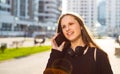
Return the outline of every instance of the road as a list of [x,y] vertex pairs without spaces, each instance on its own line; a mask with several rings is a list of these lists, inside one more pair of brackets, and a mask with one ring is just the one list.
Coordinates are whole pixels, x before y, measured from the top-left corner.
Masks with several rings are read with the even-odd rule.
[[[3,62],[0,63],[0,74],[43,74],[43,72],[47,63],[47,61],[49,57],[50,51],[46,52],[40,53],[25,57],[17,59],[14,59]],[[117,57],[114,55],[115,51],[115,47],[116,45],[113,39],[103,39],[101,40],[96,40],[96,42],[103,48],[101,49],[105,49],[103,50],[108,53],[109,57],[113,72],[115,73],[113,74],[120,74],[120,69],[119,71],[120,67],[120,57]]]

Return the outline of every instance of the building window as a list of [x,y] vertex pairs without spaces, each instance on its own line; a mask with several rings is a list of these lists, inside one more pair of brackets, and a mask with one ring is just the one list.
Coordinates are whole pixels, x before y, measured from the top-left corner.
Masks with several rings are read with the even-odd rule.
[[39,10],[40,14],[42,12],[44,12],[44,2],[43,1],[39,1]]
[[2,26],[1,31],[10,31],[12,26],[12,24],[8,23],[2,23]]
[[6,0],[6,3],[9,4],[10,4],[10,0]]
[[42,16],[37,17],[40,19],[38,20],[43,22],[44,21],[44,17]]
[[25,10],[26,6],[26,0],[20,0],[20,14],[21,16],[25,16],[25,14],[26,8]]

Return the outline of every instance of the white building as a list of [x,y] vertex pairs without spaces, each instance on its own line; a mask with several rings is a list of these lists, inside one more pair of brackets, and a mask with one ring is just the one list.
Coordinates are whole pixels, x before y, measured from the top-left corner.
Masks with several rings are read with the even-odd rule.
[[59,0],[0,0],[0,36],[25,36],[25,35],[29,36],[33,36],[35,34],[43,34],[44,31],[44,34],[48,32],[50,32],[47,34],[50,34],[52,30],[55,30],[55,24],[53,23],[57,22],[58,16],[59,16],[61,11],[60,12],[59,8],[61,5],[61,1]]
[[95,25],[97,21],[97,2],[96,1],[98,0],[67,0],[66,5],[67,6],[66,11],[71,12],[76,12],[77,13],[84,18],[86,24],[92,31],[93,29],[96,25]]
[[61,13],[61,11],[59,9],[61,5],[61,1],[59,0],[37,0],[39,1],[36,0],[35,4],[36,6],[37,11],[36,9],[35,12],[35,16],[39,17],[38,18],[38,21],[45,22],[55,22],[55,24],[58,18]]
[[107,6],[106,10],[107,8],[106,15],[106,25],[108,26],[107,33],[108,31],[108,35],[112,36],[116,34],[119,34],[120,36],[120,0],[108,0],[106,1],[107,5],[105,6]]

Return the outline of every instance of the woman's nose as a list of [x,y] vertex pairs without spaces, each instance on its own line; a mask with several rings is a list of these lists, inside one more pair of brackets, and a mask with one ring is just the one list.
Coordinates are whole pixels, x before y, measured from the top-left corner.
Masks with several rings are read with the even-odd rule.
[[66,26],[66,31],[67,31],[71,28],[69,26]]

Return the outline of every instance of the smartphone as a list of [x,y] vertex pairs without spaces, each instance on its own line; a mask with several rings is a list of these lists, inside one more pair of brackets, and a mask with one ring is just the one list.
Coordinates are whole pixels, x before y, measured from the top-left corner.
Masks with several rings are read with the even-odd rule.
[[63,34],[60,33],[55,39],[56,42],[59,47],[61,45],[63,41],[66,41],[66,39],[63,35]]

